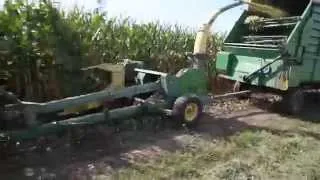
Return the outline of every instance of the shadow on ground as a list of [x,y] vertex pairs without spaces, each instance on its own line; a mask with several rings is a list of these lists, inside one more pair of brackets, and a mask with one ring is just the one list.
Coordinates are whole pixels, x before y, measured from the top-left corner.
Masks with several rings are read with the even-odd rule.
[[[45,151],[34,151],[10,157],[0,162],[0,171],[1,179],[5,180],[8,179],[12,180],[19,179],[34,179],[41,174],[45,174],[52,179],[75,179],[73,180],[87,179],[92,174],[106,174],[115,169],[127,166],[136,159],[143,160],[157,156],[164,151],[175,151],[183,148],[183,144],[178,141],[177,137],[187,134],[196,134],[205,135],[210,138],[221,138],[226,139],[230,136],[245,130],[259,131],[263,130],[280,135],[289,135],[295,132],[304,136],[309,136],[320,140],[320,134],[302,130],[294,130],[277,128],[277,125],[285,123],[284,121],[293,121],[297,120],[310,121],[310,123],[316,122],[320,117],[320,112],[317,110],[317,106],[310,105],[299,117],[292,118],[283,116],[264,106],[264,109],[256,108],[217,116],[212,114],[205,114],[201,120],[198,127],[191,132],[183,129],[164,128],[159,131],[150,130],[132,131],[122,132],[110,135],[110,133],[103,133],[103,130],[90,132],[78,145],[70,145],[62,140],[54,145],[48,146]],[[28,178],[24,175],[30,174]]]
[[284,113],[283,106],[282,108],[280,102],[275,102],[273,103],[269,102],[265,99],[259,99],[253,102],[253,105],[258,108],[271,113],[276,113],[284,117],[291,118],[296,118],[300,120],[305,121],[317,123],[320,123],[320,114],[319,107],[320,103],[319,98],[314,98],[314,96],[307,96],[305,100],[304,108],[300,115],[292,116]]

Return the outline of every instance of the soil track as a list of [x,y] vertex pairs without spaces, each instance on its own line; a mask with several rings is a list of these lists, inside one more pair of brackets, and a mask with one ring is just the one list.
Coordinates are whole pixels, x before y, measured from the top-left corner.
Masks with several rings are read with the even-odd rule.
[[[16,155],[0,161],[0,171],[1,179],[5,180],[26,179],[58,179],[70,179],[74,180],[91,179],[97,174],[103,174],[104,179],[116,169],[126,166],[133,161],[142,161],[159,156],[163,153],[185,148],[192,148],[193,144],[194,136],[201,136],[202,138],[219,139],[226,139],[230,136],[247,129],[271,131],[273,133],[291,133],[284,130],[284,126],[290,126],[293,122],[292,117],[286,117],[271,111],[268,104],[264,103],[253,103],[245,100],[241,101],[237,101],[218,102],[207,107],[207,112],[201,120],[198,127],[192,131],[184,129],[175,129],[167,126],[159,131],[147,128],[139,131],[129,131],[117,133],[111,135],[109,129],[100,128],[100,130],[91,132],[79,143],[71,146],[65,138],[47,146],[44,151],[31,150],[22,155]],[[315,106],[310,105],[304,113],[299,117],[295,117],[300,121],[317,121],[320,115]],[[318,134],[312,135],[320,139]]]

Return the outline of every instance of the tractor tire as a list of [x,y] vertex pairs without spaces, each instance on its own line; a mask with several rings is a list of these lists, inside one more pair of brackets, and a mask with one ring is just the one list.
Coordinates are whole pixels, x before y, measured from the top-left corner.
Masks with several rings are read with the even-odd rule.
[[304,106],[305,96],[304,98],[304,93],[302,89],[298,88],[298,89],[289,90],[289,92],[288,93],[284,95],[282,102],[282,109],[284,109],[286,113],[287,113],[290,115],[299,115],[302,111]]
[[196,97],[189,97],[183,96],[178,98],[177,98],[174,103],[172,111],[172,117],[180,124],[186,125],[188,127],[195,127],[197,124],[203,111],[203,106],[200,100]]

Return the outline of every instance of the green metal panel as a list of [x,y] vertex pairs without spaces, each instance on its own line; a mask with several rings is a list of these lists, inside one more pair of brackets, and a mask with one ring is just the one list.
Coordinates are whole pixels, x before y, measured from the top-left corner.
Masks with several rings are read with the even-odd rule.
[[216,68],[217,72],[222,73],[220,72],[228,74],[227,71],[229,62],[231,58],[230,57],[232,54],[229,52],[225,52],[221,51],[223,52],[218,52],[217,55]]
[[[272,88],[276,88],[286,90],[286,88],[285,81],[283,81],[282,76],[289,70],[288,67],[284,66],[283,62],[284,61],[280,60],[273,63],[267,68],[261,72],[260,72],[252,79],[250,83],[253,85],[270,87]],[[246,83],[246,82],[243,77],[246,77],[253,73],[267,64],[272,62],[275,59],[265,59],[258,57],[242,56],[238,56],[238,55],[234,57],[236,58],[238,63],[234,64],[233,69],[234,70],[232,74],[226,76],[222,75],[219,75],[227,79],[238,81]]]
[[312,23],[312,30],[310,34],[309,33],[310,39],[309,37],[310,41],[309,44],[314,47],[313,50],[315,50],[311,55],[310,59],[312,59],[314,65],[312,73],[312,80],[316,82],[320,82],[320,40],[320,5],[315,5],[313,6]]
[[234,54],[244,56],[253,56],[270,59],[273,58],[277,58],[275,57],[279,56],[280,50],[278,49],[274,49],[260,48],[256,48],[240,47],[224,46],[223,49],[224,51],[231,52]]
[[320,59],[320,23],[318,22],[320,17],[319,14],[315,13],[315,12],[319,11],[319,5],[311,4],[313,5],[309,7],[312,14],[309,14],[309,16],[305,16],[304,19],[305,23],[303,25],[300,36],[300,44],[297,45],[298,49],[295,56],[301,60],[302,64],[298,66],[293,66],[291,70],[290,77],[289,86],[294,87],[298,86],[303,83],[314,83],[320,80],[320,75],[319,71],[320,65],[319,61]]
[[174,98],[189,94],[192,94],[203,95],[208,93],[208,78],[206,74],[203,70],[194,68],[195,69],[189,68],[185,69],[183,69],[175,75],[171,75],[163,76],[161,79],[161,83],[162,87],[166,93],[168,97],[174,97]]
[[[278,89],[285,90],[289,87],[296,87],[303,83],[320,82],[320,3],[311,0],[302,14],[295,14],[298,18],[296,24],[292,27],[286,26],[281,29],[281,22],[273,31],[266,28],[251,35],[243,25],[247,14],[243,13],[227,37],[221,52],[217,54],[216,67],[217,71],[224,77],[231,80],[251,83],[252,85],[265,86]],[[287,36],[286,40],[283,47],[271,44],[258,44],[262,42],[276,42],[276,38],[282,36]],[[286,56],[273,63],[266,68],[259,72],[265,65],[286,52]],[[251,81],[244,81],[244,77],[251,76],[254,72],[255,76]],[[278,23],[279,19],[273,21]],[[269,40],[264,40],[268,38],[274,38]],[[255,38],[259,40],[251,40]]]
[[233,68],[234,64],[238,63],[236,58],[232,53],[223,51],[218,53],[217,54],[216,69],[217,73],[223,73],[228,75],[232,75],[233,71],[234,72]]
[[310,2],[303,14],[302,13],[301,19],[297,24],[291,33],[288,39],[287,43],[287,47],[289,54],[293,56],[297,56],[299,50],[299,46],[301,41],[301,37],[302,31],[306,28],[304,28],[307,21],[310,17],[312,8],[312,3],[310,0]]

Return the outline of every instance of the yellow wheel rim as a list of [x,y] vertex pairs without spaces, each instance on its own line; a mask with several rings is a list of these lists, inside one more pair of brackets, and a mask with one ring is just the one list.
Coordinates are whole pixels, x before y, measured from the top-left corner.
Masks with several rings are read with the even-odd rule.
[[198,114],[199,109],[197,104],[195,103],[191,103],[187,104],[187,105],[185,109],[185,120],[189,122],[190,122],[194,121]]

